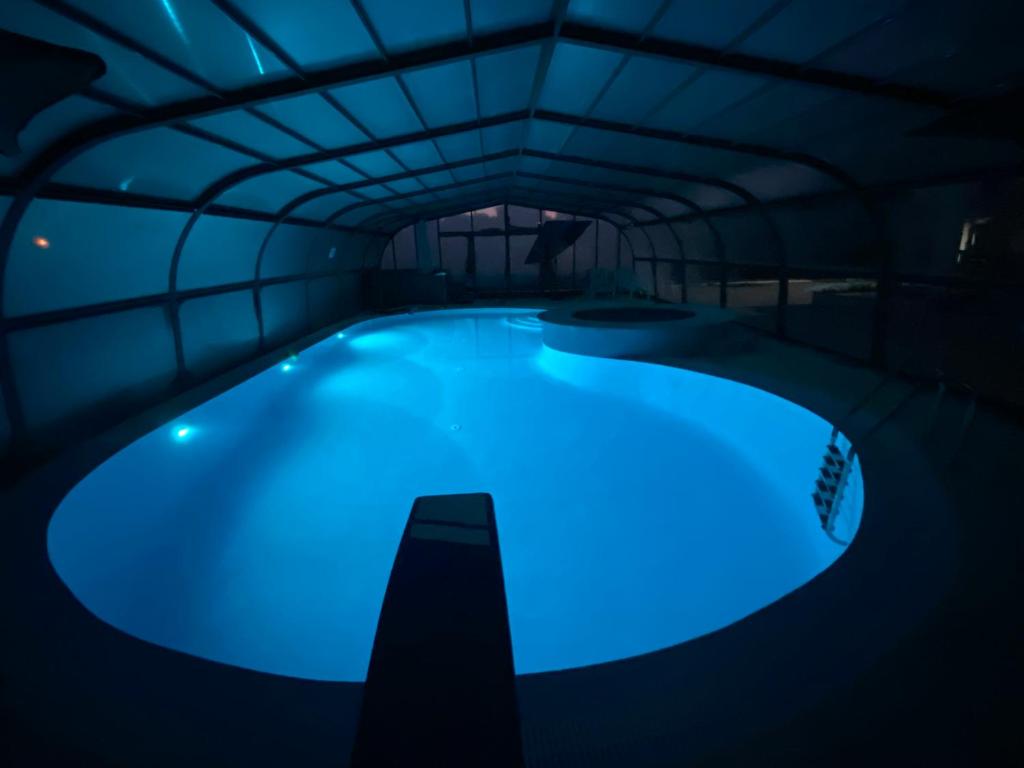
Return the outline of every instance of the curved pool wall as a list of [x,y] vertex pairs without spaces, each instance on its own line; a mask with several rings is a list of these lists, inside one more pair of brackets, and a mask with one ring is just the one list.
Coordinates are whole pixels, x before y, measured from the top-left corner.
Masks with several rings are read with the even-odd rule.
[[595,307],[578,310],[572,313],[572,317],[577,320],[616,323],[645,323],[684,320],[697,316],[695,312],[681,309],[662,307],[639,307],[635,306],[623,307],[616,307]]
[[604,302],[581,307],[563,306],[547,310],[539,316],[545,346],[566,352],[604,357],[651,357],[711,354],[737,349],[740,342],[734,323],[735,315],[731,310],[702,305],[666,306],[630,302],[614,303]]
[[[54,568],[79,601],[100,619],[138,638],[208,659],[270,673],[320,680],[363,681],[390,566],[415,496],[485,490],[494,496],[517,674],[544,672],[612,661],[675,645],[740,620],[811,580],[846,550],[822,532],[810,495],[833,426],[804,408],[748,385],[672,367],[570,354],[543,346],[531,312],[502,309],[434,312],[364,321],[272,367],[124,448],[83,479],[62,501],[48,527],[48,548]],[[862,479],[855,461],[838,519],[839,538],[853,539],[863,504]]]

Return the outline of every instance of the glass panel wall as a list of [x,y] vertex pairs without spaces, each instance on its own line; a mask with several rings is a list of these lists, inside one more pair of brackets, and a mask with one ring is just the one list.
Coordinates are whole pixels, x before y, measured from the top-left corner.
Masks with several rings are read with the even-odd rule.
[[[564,212],[511,205],[498,205],[444,217],[427,223],[428,238],[440,251],[440,271],[446,272],[451,283],[485,293],[583,292],[589,284],[594,270],[633,269],[633,250],[614,223]],[[556,222],[579,222],[586,225],[575,241],[551,256],[548,263],[527,260],[544,224]],[[414,226],[410,225],[396,234],[382,255],[379,266],[383,270],[413,269],[417,265]]]

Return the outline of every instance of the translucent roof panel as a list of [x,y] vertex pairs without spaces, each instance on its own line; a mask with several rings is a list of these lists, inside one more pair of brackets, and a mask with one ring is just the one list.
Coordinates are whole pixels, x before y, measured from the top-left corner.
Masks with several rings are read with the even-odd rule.
[[460,61],[450,64],[416,70],[404,76],[404,80],[428,127],[433,128],[451,124],[476,120],[476,100],[471,66],[468,61]]
[[191,125],[220,137],[253,149],[263,154],[276,158],[300,155],[314,151],[308,143],[302,142],[283,131],[243,110],[237,110],[216,114],[191,121]]
[[762,200],[768,200],[840,190],[844,187],[839,181],[816,170],[800,165],[767,162],[766,160],[743,172],[726,175],[725,180],[744,188]]
[[251,37],[212,3],[202,3],[189,0],[166,0],[142,2],[138,0],[68,0],[79,10],[107,24],[133,40],[144,41],[146,47],[181,65],[198,77],[221,89],[236,88],[285,75],[288,70],[277,58]]
[[687,84],[650,117],[645,123],[652,126],[677,131],[693,130],[726,108],[747,97],[766,85],[765,78],[731,71],[711,69],[705,72]]
[[[1009,2],[985,7],[985,13],[974,13],[960,25],[960,36],[954,45],[943,50],[931,50],[926,57],[896,69],[891,76],[893,80],[952,92],[971,97],[1000,96],[1014,82],[1013,75],[1008,79],[1005,63],[1019,58],[1019,36],[1017,32],[1024,24],[1024,4]],[[955,9],[958,15],[971,6],[965,3],[962,7]],[[905,25],[902,32],[907,32],[912,27]]]
[[500,152],[513,150],[518,148],[522,142],[524,134],[524,121],[515,121],[485,128],[480,131],[485,154],[495,154]]
[[481,117],[488,117],[528,109],[541,49],[538,44],[480,56],[476,61]]
[[653,36],[721,49],[735,40],[764,14],[779,4],[774,0],[717,0],[713,3],[674,2],[656,24],[652,32]]
[[568,9],[567,18],[571,21],[638,33],[646,29],[655,14],[663,4],[663,0],[633,0],[627,4],[619,0],[571,0]]
[[[647,208],[635,207],[628,207],[623,209],[623,213],[637,222],[646,222],[657,221],[659,217],[656,213]],[[647,238],[643,238],[645,242]]]
[[414,177],[389,181],[387,186],[397,193],[410,193],[422,190],[423,186],[418,179]]
[[418,177],[419,181],[427,188],[434,188],[444,186],[452,183],[454,179],[451,171],[447,170],[422,175]]
[[764,57],[805,63],[862,31],[865,27],[888,18],[906,4],[903,0],[861,0],[855,3],[823,3],[818,0],[793,0],[775,16],[757,29],[737,46],[737,51]]
[[514,156],[493,160],[489,160],[484,165],[488,174],[495,174],[514,171],[518,168],[519,162],[519,158]]
[[297,217],[322,221],[343,207],[358,201],[357,197],[350,193],[343,192],[331,192],[312,199],[295,208],[290,215]]
[[361,143],[367,140],[367,135],[327,102],[322,96],[310,94],[278,100],[259,105],[257,109],[280,122],[308,139],[325,148],[338,148]]
[[303,0],[299,2],[283,2],[279,0],[246,0],[240,6],[261,29],[271,32],[275,41],[304,69],[316,69],[374,58],[378,53],[373,41],[351,4],[334,0]]
[[363,0],[363,4],[372,24],[379,34],[388,54],[400,53],[411,49],[440,44],[465,37],[467,28],[463,0],[433,0],[429,2],[408,2],[404,0]]
[[538,102],[541,108],[564,113],[585,114],[598,96],[623,59],[622,54],[602,49],[562,42],[555,46],[546,80]]
[[433,142],[429,141],[418,141],[390,148],[392,153],[396,157],[407,167],[413,169],[425,168],[440,165],[443,161]]
[[301,168],[320,177],[324,178],[336,184],[357,183],[366,179],[364,174],[337,160],[329,160],[302,166]]
[[444,158],[449,162],[460,161],[481,156],[480,134],[476,130],[439,137],[436,142]]
[[[520,162],[520,170],[524,173],[540,174],[560,179],[585,182],[597,189],[608,189],[623,188],[627,190],[635,190],[635,194],[643,194],[645,190],[664,191],[669,194],[692,195],[692,189],[718,189],[718,187],[701,184],[688,184],[675,180],[622,171],[608,171],[583,165],[575,161],[540,159],[525,155]],[[742,201],[730,193],[729,200]]]
[[[547,158],[540,158],[529,155],[525,155],[520,158],[518,166],[521,171],[525,172],[542,174],[550,171],[553,162]],[[572,166],[574,171],[578,170],[582,171],[585,169],[579,169],[576,165]]]
[[780,138],[787,146],[813,152],[813,144],[836,136],[848,144],[862,148],[865,140],[877,150],[877,144],[869,139],[872,133],[877,131],[885,135],[885,141],[890,142],[900,137],[909,131],[925,125],[938,118],[943,112],[934,108],[895,102],[891,100],[859,95],[845,95],[826,102],[815,104],[779,125],[785,132]]
[[593,115],[601,119],[630,124],[639,123],[674,92],[682,84],[699,70],[693,65],[640,56],[634,56],[629,59],[593,110]]
[[159,128],[126,135],[103,143],[79,155],[56,174],[55,181],[110,190],[128,191],[180,199],[192,199],[215,180],[238,169],[259,163],[254,158],[169,128]]
[[389,153],[382,150],[375,151],[345,156],[346,162],[369,177],[380,177],[400,173],[404,170]]
[[366,198],[375,199],[390,197],[394,195],[394,193],[383,185],[369,185],[359,187],[357,191],[358,195]]
[[331,94],[346,109],[376,138],[384,138],[411,133],[421,130],[423,126],[395,78],[389,77],[363,82],[333,90]]
[[277,171],[256,176],[230,188],[215,201],[219,204],[271,213],[276,212],[296,197],[324,187],[325,186],[291,171]]
[[823,54],[819,65],[879,78],[891,77],[902,71],[924,64],[939,64],[948,57],[952,58],[969,41],[983,41],[986,46],[997,46],[989,55],[1003,47],[999,44],[1000,38],[1005,45],[1007,35],[1013,37],[1012,30],[1024,22],[1022,4],[1013,2],[985,4],[984,11],[972,4],[943,2],[939,13],[932,4],[922,4],[916,8],[910,5],[894,15],[889,23],[879,25],[845,45]]
[[567,155],[577,155],[662,171],[711,176],[735,173],[763,163],[765,158],[741,152],[649,137],[617,134],[597,129],[580,128],[563,148]]
[[456,180],[461,182],[483,177],[489,175],[493,175],[491,171],[483,164],[476,164],[452,169],[452,173]]
[[785,133],[775,132],[775,128],[792,118],[797,118],[808,109],[827,103],[837,97],[833,90],[814,85],[778,82],[748,98],[737,102],[703,123],[701,129],[703,133],[735,140],[779,146],[798,143],[784,139]]
[[712,210],[743,205],[745,201],[734,192],[721,188],[704,185],[690,184],[692,185],[679,185],[675,188],[677,193],[684,196],[705,210]]
[[496,2],[492,0],[470,0],[473,30],[474,34],[485,34],[507,28],[542,23],[549,18],[552,5],[550,0],[515,0],[515,2]]
[[529,124],[525,144],[532,149],[550,152],[558,152],[574,130],[570,125],[543,120],[532,120]]
[[335,217],[331,219],[334,223],[349,226],[355,226],[360,224],[368,218],[392,210],[385,206],[378,204],[371,204],[345,210]]
[[437,201],[437,194],[423,192],[410,195],[397,200],[393,200],[392,208],[397,209],[419,208],[421,206],[429,205]]

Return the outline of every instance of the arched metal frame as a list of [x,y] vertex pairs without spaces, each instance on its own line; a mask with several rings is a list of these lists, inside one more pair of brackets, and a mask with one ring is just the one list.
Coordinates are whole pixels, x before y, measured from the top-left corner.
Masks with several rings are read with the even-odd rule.
[[[516,155],[528,154],[525,141],[530,119],[541,119],[584,127],[674,141],[731,152],[738,152],[808,166],[830,177],[862,199],[883,250],[880,287],[889,284],[891,270],[884,218],[872,196],[843,171],[815,157],[768,147],[612,123],[591,117],[594,104],[580,117],[536,109],[556,43],[561,40],[626,54],[639,54],[758,75],[772,80],[806,83],[842,91],[949,109],[954,106],[955,97],[923,88],[721,50],[652,38],[648,27],[638,35],[566,21],[568,0],[556,0],[548,21],[480,35],[474,33],[470,4],[465,2],[466,38],[390,56],[360,1],[352,3],[377,49],[378,57],[308,74],[263,30],[228,0],[211,0],[229,18],[278,58],[292,74],[277,81],[224,91],[64,0],[37,0],[45,7],[202,88],[209,95],[142,111],[92,90],[87,96],[116,105],[124,114],[91,123],[52,144],[17,179],[15,196],[0,225],[0,379],[15,444],[25,437],[19,397],[14,387],[6,334],[11,325],[3,310],[6,265],[17,228],[31,201],[46,194],[55,173],[84,151],[113,138],[163,125],[248,154],[260,163],[216,182],[187,205],[192,213],[177,242],[168,279],[168,296],[174,319],[176,353],[181,372],[185,371],[177,312],[177,267],[188,236],[202,213],[223,210],[214,200],[233,186],[257,175],[288,169],[327,184],[329,193],[346,187],[358,197],[358,186],[335,185],[300,166],[373,149],[385,150],[410,176],[415,174],[390,152],[391,148],[412,141],[431,140],[444,160],[437,138],[452,133],[475,129],[481,137],[485,126],[523,120],[523,136]],[[329,88],[393,75],[424,130],[383,142],[362,128],[371,141],[343,150],[320,150],[310,155],[279,162],[183,123],[188,120],[241,108],[314,149],[316,143],[252,108],[260,103],[315,92],[359,128],[361,124],[326,92]],[[471,61],[477,119],[465,124],[430,130],[402,79],[402,73],[460,60]],[[480,54],[524,47],[539,43],[543,45],[527,112],[481,119],[475,61]],[[780,275],[779,331],[784,333],[788,267],[784,242],[767,206],[743,186],[729,186],[764,219],[777,249]],[[259,297],[261,260],[271,236],[301,203],[297,197],[277,213],[255,259],[253,287],[262,340],[262,314]],[[139,196],[64,188],[63,194],[124,204],[141,203]],[[689,204],[710,228],[723,264],[726,260],[723,241],[710,216]],[[369,233],[365,253],[391,230]],[[682,242],[663,214],[657,215],[670,228],[685,264]],[[875,331],[881,347],[883,315],[878,315]],[[653,19],[667,11],[671,0],[664,1]],[[367,184],[387,181],[367,178]],[[460,164],[445,162],[448,170]]]

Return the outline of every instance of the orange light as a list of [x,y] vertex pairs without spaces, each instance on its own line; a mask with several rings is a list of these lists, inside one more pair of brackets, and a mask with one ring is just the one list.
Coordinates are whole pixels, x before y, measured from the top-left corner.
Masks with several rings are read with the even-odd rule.
[[35,246],[42,249],[48,249],[50,246],[50,242],[47,238],[40,236],[35,236],[32,241]]

